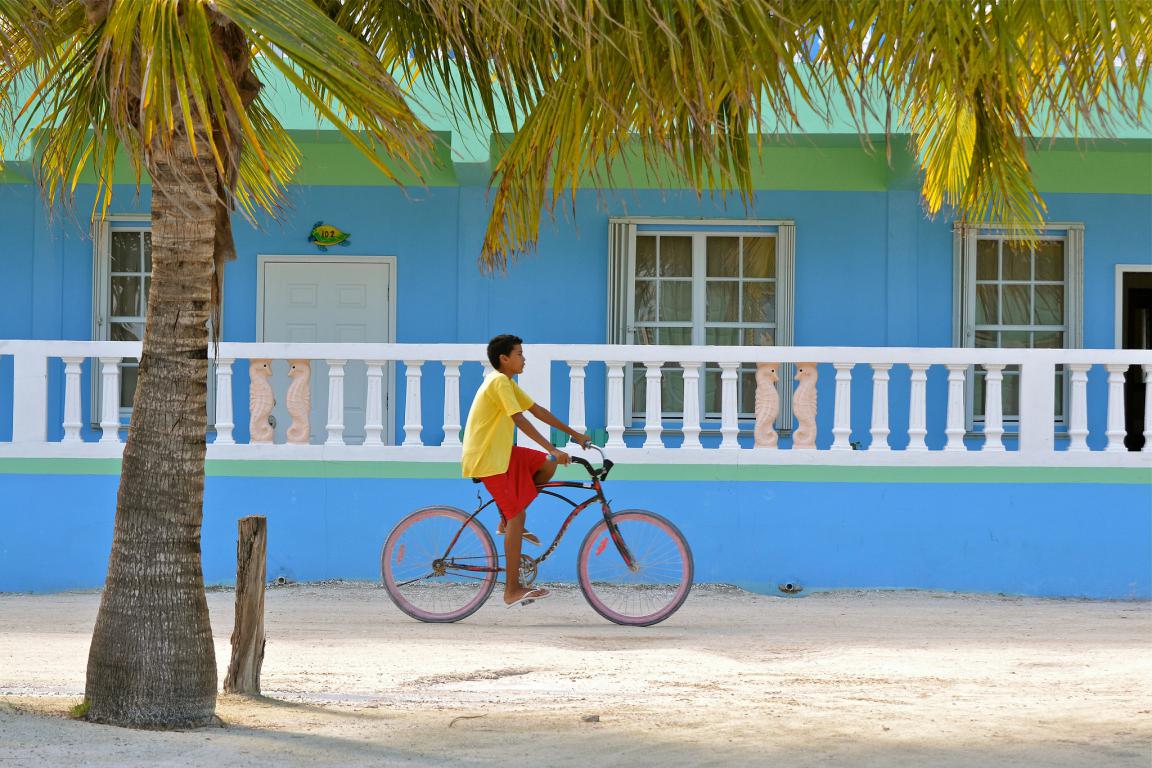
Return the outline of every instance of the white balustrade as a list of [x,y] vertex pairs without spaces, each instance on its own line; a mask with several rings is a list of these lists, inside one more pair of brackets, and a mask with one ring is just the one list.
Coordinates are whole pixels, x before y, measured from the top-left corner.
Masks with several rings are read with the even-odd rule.
[[1070,438],[1069,451],[1074,452],[1088,452],[1087,438],[1089,434],[1087,412],[1087,373],[1091,366],[1087,363],[1073,363],[1068,365],[1070,374],[1069,437]]
[[587,425],[585,407],[585,380],[587,361],[571,360],[567,362],[569,369],[569,411],[568,424],[577,432],[583,434],[587,432]]
[[721,442],[719,448],[724,449],[739,449],[737,438],[739,431],[737,413],[737,385],[739,362],[724,361],[720,363],[721,373]]
[[944,450],[949,451],[962,451],[966,450],[963,440],[965,433],[965,419],[964,386],[968,366],[964,363],[948,363],[948,390],[945,433],[948,438]]
[[854,363],[843,363],[834,363],[835,375],[835,387],[833,421],[834,419],[832,450],[844,451],[853,449],[850,441],[851,433],[851,380]]
[[236,443],[233,436],[234,422],[232,392],[232,366],[235,359],[218,357],[215,362],[216,375],[215,386],[216,396],[215,427],[216,433],[215,444],[222,445],[231,445]]
[[623,440],[624,428],[624,369],[626,362],[612,360],[606,361],[607,369],[607,402],[606,429],[608,437],[605,447],[610,449],[626,447]]
[[122,358],[118,357],[100,357],[101,379],[101,402],[100,425],[102,432],[100,443],[120,443],[119,433],[120,423],[119,411],[120,389],[120,365]]
[[661,388],[662,370],[663,361],[648,361],[644,363],[646,370],[645,375],[646,391],[645,431],[646,437],[642,447],[649,448],[663,448],[663,443],[661,438],[662,428],[662,397]]
[[324,445],[344,445],[344,368],[347,361],[342,359],[330,359],[326,360],[328,367],[328,401],[326,430],[328,435]]
[[[606,427],[610,451],[646,447],[639,461],[656,461],[653,448],[670,461],[699,461],[705,436],[717,437],[722,450],[737,450],[745,438],[757,448],[778,451],[771,426],[781,395],[775,388],[781,366],[796,365],[796,390],[789,393],[798,425],[787,425],[796,455],[777,454],[784,463],[805,462],[804,450],[815,450],[818,409],[832,433],[824,437],[840,458],[819,460],[835,464],[899,461],[891,456],[891,408],[908,408],[908,450],[922,455],[898,460],[919,465],[985,463],[1004,450],[1003,382],[1007,366],[1020,368],[1019,450],[1003,460],[1010,464],[1040,465],[1081,461],[1095,467],[1105,447],[1112,466],[1144,466],[1152,457],[1152,387],[1147,387],[1143,428],[1147,442],[1142,453],[1125,451],[1124,376],[1130,365],[1138,366],[1144,379],[1152,379],[1152,353],[1140,350],[1093,350],[831,348],[581,345],[534,345],[529,351],[533,364],[520,383],[538,402],[550,408],[552,366],[567,365],[568,403],[559,402],[553,410],[567,409],[568,422],[577,430]],[[397,457],[449,461],[459,454],[463,365],[485,359],[481,345],[225,343],[214,367],[216,445],[227,457],[244,457],[244,446],[236,446],[233,394],[235,365],[249,365],[249,443],[272,447],[275,435],[269,421],[276,401],[284,401],[292,418],[287,441],[308,447],[307,423],[311,407],[304,384],[315,361],[328,361],[328,389],[320,394],[319,413],[327,412],[325,447],[352,457],[362,446],[347,444],[345,409],[348,392],[365,390],[364,448],[388,449],[386,454],[365,454],[373,459],[404,449]],[[7,450],[48,441],[48,413],[62,413],[63,444],[78,455],[89,449],[84,442],[84,360],[93,359],[92,375],[102,391],[93,416],[102,429],[101,444],[121,443],[120,361],[141,356],[138,342],[0,341],[0,353],[13,359],[12,441]],[[437,446],[423,444],[423,362],[428,358],[443,361],[443,411],[444,441]],[[663,367],[673,360],[683,371],[683,418],[676,417],[683,459],[664,449]],[[964,442],[972,413],[965,392],[972,365],[984,369],[983,443],[970,451]],[[405,361],[406,396],[403,405],[403,446],[387,446],[392,363]],[[1054,445],[1055,373],[1058,365],[1068,371],[1068,452],[1061,458]],[[643,429],[631,429],[626,371],[643,365],[646,399]],[[717,421],[702,421],[701,376],[708,363],[719,365],[720,411]],[[870,422],[851,410],[853,379],[858,369],[872,376]],[[742,370],[756,369],[756,413],[741,415],[738,388]],[[892,402],[891,372],[893,365],[908,365],[911,386],[898,402]],[[928,417],[942,420],[945,444],[939,456],[927,452]],[[870,450],[849,457],[852,434],[868,428]],[[1093,364],[1107,371],[1107,387],[1093,390],[1088,385]],[[606,363],[607,379],[588,382],[587,369],[592,362]],[[822,392],[817,385],[818,371],[826,365],[835,372],[835,381]],[[50,360],[61,360],[63,377],[50,387]],[[287,387],[270,372],[288,362],[291,380]],[[347,381],[350,361],[365,364],[359,381]],[[932,364],[947,370],[946,382],[927,376]],[[293,452],[285,446],[287,458],[317,456],[316,452]],[[587,402],[604,402],[602,413],[588,413]],[[753,463],[768,460],[765,454],[748,454]],[[1101,425],[1088,420],[1090,413],[1100,413]],[[732,457],[706,461],[743,461]],[[96,455],[110,455],[105,446]]]
[[891,364],[882,363],[878,364],[871,364],[873,372],[873,386],[871,420],[871,443],[869,447],[869,451],[890,451],[888,439],[890,433],[888,397]]
[[79,356],[66,356],[62,358],[65,365],[65,402],[63,424],[64,433],[63,442],[70,443],[81,443],[82,414],[80,392],[81,366],[86,358]]
[[459,385],[461,360],[444,360],[444,391],[443,420],[444,438],[441,445],[449,447],[461,447],[460,433],[461,427],[460,420],[460,394]]
[[699,388],[701,363],[692,361],[681,361],[680,364],[683,369],[683,438],[682,448],[695,449],[703,448],[699,438],[701,431],[699,402],[700,392]]
[[986,373],[985,380],[985,423],[984,432],[985,440],[982,450],[989,452],[1002,452],[1006,450],[1001,438],[1004,432],[1003,423],[1002,386],[1004,364],[994,363],[983,363]]
[[1129,366],[1125,364],[1105,364],[1108,375],[1107,413],[1106,428],[1107,444],[1105,450],[1109,452],[1119,452],[1127,450],[1124,445],[1125,429],[1124,386],[1124,374]]
[[402,446],[421,446],[422,418],[422,412],[421,389],[423,360],[405,360],[405,415],[403,429],[405,435]]
[[365,445],[376,446],[383,445],[383,391],[382,382],[384,369],[387,363],[382,360],[366,360],[366,386],[365,431]]
[[926,425],[927,412],[926,395],[927,370],[931,365],[927,363],[910,363],[909,367],[911,371],[909,413],[909,442],[906,450],[919,452],[928,450],[925,441],[927,432]]

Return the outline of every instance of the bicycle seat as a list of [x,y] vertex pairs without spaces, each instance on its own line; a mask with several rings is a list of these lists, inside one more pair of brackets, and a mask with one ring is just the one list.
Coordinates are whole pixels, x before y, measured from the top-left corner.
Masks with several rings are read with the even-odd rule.
[[474,484],[478,484],[482,483],[482,479],[480,478],[475,477],[471,478],[471,480]]

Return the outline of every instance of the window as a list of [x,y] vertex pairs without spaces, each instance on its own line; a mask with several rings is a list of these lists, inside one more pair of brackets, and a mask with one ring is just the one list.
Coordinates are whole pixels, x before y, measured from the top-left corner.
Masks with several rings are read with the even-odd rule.
[[[94,305],[96,312],[94,327],[96,339],[118,341],[142,341],[152,271],[150,221],[148,217],[111,217],[101,225],[96,240],[97,255]],[[119,401],[122,417],[126,417],[131,410],[137,379],[138,359],[126,358],[121,364]],[[99,418],[98,404],[93,410],[95,420]]]
[[[1080,299],[1082,282],[1083,230],[1081,225],[1050,226],[1037,241],[1021,242],[1005,232],[967,228],[958,229],[957,264],[961,287],[956,339],[961,346],[993,348],[1075,348],[1081,345]],[[1003,413],[1005,422],[1018,421],[1020,398],[1020,366],[1006,366],[1003,381]],[[971,374],[969,411],[970,423],[982,423],[984,416],[984,370],[979,368]],[[1058,422],[1064,422],[1067,379],[1062,365],[1057,367],[1055,383],[1055,415]]]
[[[771,346],[792,344],[791,322],[794,227],[791,222],[632,219],[611,221],[610,342],[630,344]],[[661,396],[664,417],[676,419],[683,414],[682,368],[671,361],[664,366]],[[707,364],[702,368],[701,411],[704,419],[719,419],[721,409],[721,371],[717,364]],[[737,381],[740,418],[754,419],[755,364],[744,365]],[[645,367],[633,365],[630,404],[632,418],[642,418],[645,410]],[[782,398],[781,424],[791,425],[790,398]],[[790,380],[781,383],[781,391],[790,392]]]

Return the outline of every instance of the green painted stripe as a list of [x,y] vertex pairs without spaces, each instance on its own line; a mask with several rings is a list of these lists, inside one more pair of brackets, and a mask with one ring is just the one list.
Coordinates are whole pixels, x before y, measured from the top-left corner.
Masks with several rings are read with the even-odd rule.
[[[776,465],[634,464],[615,468],[612,480],[636,480],[726,482],[871,483],[982,484],[1124,484],[1152,486],[1152,468],[1110,467],[892,467],[800,465]],[[452,462],[295,461],[283,460],[207,460],[205,473],[210,477],[372,479],[459,479],[459,464]],[[117,475],[121,469],[119,459],[0,458],[0,474],[47,475]],[[579,479],[583,473],[575,469],[561,470],[561,478]]]

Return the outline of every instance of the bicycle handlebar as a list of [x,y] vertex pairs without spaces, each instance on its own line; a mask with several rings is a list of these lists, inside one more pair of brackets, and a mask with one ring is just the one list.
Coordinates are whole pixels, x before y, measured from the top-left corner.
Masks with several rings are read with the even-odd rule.
[[[607,458],[603,450],[590,442],[580,447],[586,450],[595,450],[600,454],[602,467],[598,470],[589,461],[581,457],[575,456],[570,457],[571,462],[583,466],[592,478],[606,479],[611,469],[614,465],[612,461]],[[552,461],[557,460],[549,453],[547,460]]]

